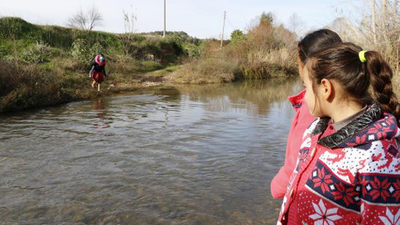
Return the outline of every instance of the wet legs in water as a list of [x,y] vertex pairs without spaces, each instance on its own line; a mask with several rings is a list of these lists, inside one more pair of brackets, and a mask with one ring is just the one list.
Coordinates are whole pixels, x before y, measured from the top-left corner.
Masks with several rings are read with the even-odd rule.
[[97,87],[99,93],[101,90],[101,84],[96,82],[94,79],[91,86],[92,86],[94,89],[96,84],[98,85],[98,89]]

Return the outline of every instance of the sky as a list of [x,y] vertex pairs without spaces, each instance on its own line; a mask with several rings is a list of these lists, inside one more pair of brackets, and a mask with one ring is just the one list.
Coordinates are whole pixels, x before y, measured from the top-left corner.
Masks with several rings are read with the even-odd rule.
[[[224,10],[228,14],[225,26],[225,38],[228,38],[231,32],[236,29],[246,31],[252,21],[264,11],[274,13],[277,22],[289,26],[290,17],[296,13],[303,26],[302,33],[329,25],[338,15],[335,10],[347,7],[344,0],[229,0],[167,0],[167,31],[184,31],[192,36],[200,38],[219,38],[222,31]],[[135,32],[163,31],[163,20],[164,0],[69,0],[65,1],[53,0],[0,0],[0,17],[9,16],[21,17],[29,22],[37,24],[66,26],[68,19],[81,9],[85,11],[94,5],[102,15],[104,19],[102,26],[94,29],[116,33],[125,33],[123,12],[134,13],[137,17]]]

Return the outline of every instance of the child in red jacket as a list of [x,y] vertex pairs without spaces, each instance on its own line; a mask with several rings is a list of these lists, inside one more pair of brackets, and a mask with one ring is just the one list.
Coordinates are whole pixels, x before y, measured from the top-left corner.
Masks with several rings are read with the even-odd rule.
[[[277,175],[273,179],[271,183],[271,193],[274,198],[283,198],[288,184],[289,179],[294,169],[298,156],[303,133],[306,129],[316,118],[310,115],[309,110],[306,104],[304,104],[304,99],[305,91],[302,92],[294,96],[288,98],[296,111],[296,114],[293,120],[287,141],[286,154],[284,165],[280,169]],[[311,57],[320,51],[336,43],[342,42],[339,36],[333,31],[326,29],[322,29],[311,33],[304,37],[298,44],[298,59],[299,73],[303,74],[303,68],[307,59]]]
[[[296,167],[289,181],[288,187],[284,198],[278,224],[338,224],[342,225],[371,224],[377,225],[386,224],[400,224],[400,157],[398,144],[400,135],[399,123],[400,113],[400,105],[396,96],[393,92],[391,80],[393,76],[392,70],[379,53],[372,51],[363,51],[360,47],[350,43],[338,43],[323,51],[318,53],[308,60],[301,76],[306,88],[305,100],[310,110],[310,114],[317,118],[304,133]],[[369,89],[373,90],[372,96],[368,93]]]

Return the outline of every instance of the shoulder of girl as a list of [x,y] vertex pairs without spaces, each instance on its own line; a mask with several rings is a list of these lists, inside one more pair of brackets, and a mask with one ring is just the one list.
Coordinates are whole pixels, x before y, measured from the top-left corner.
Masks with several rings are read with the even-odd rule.
[[360,161],[361,171],[375,173],[387,173],[400,175],[400,154],[398,146],[397,148],[397,143],[395,139],[389,140],[379,140],[371,142],[372,143],[362,145],[357,147],[360,150],[357,155],[360,157]]

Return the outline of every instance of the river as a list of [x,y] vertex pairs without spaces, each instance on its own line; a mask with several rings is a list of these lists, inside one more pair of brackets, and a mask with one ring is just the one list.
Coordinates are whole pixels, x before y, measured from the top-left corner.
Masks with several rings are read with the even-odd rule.
[[294,111],[287,100],[287,96],[298,92],[301,86],[297,80],[271,80],[259,82],[247,82],[217,85],[158,87],[121,95],[103,96],[90,100],[71,103],[59,106],[32,110],[0,116],[0,224],[218,224],[275,224],[281,201],[272,199],[270,195],[270,181],[283,163],[287,136]]

